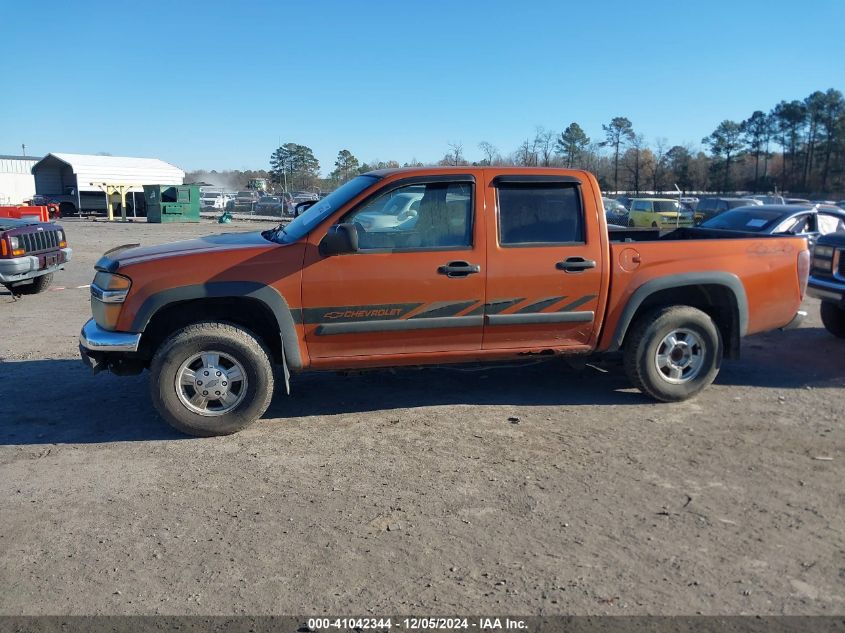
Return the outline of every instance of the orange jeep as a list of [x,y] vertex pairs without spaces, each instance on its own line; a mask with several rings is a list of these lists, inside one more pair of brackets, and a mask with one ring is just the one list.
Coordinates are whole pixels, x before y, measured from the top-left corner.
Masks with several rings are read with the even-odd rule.
[[661,401],[679,401],[693,396],[714,380],[723,358],[738,358],[742,336],[799,323],[810,258],[805,239],[683,227],[671,232],[628,230],[608,234],[598,183],[591,174],[578,170],[461,167],[382,170],[355,177],[285,226],[262,232],[217,235],[159,246],[130,248],[106,254],[97,264],[91,291],[92,317],[80,335],[82,357],[96,370],[107,368],[120,374],[151,370],[151,397],[161,415],[180,431],[199,435],[229,434],[245,427],[263,415],[273,395],[274,365],[281,366],[287,390],[291,372],[505,360],[529,354],[588,355],[622,351],[628,377],[640,390]]

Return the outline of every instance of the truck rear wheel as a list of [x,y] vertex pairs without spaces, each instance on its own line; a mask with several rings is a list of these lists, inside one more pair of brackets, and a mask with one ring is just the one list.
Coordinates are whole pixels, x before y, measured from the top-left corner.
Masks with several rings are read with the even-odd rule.
[[639,390],[657,400],[668,402],[685,400],[695,395],[712,383],[718,373],[723,351],[723,346],[719,330],[709,315],[698,309],[687,306],[670,306],[646,313],[637,320],[626,338],[624,350],[624,365],[628,377]]
[[845,310],[833,303],[824,301],[821,304],[821,319],[824,326],[831,334],[840,338],[845,338]]
[[200,322],[180,329],[163,342],[152,360],[150,388],[152,401],[161,416],[178,431],[197,436],[227,435],[242,430],[257,420],[266,410],[272,400],[274,381],[269,352],[257,337],[249,331],[226,323]]

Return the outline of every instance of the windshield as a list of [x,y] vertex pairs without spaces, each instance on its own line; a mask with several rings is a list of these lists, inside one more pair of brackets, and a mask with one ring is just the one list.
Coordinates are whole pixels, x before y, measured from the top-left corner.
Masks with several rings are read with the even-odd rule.
[[362,175],[349,181],[306,210],[277,234],[274,240],[284,243],[289,243],[297,241],[303,237],[312,229],[332,213],[378,181],[376,176]]
[[669,212],[678,212],[678,203],[674,201],[654,201],[654,212],[662,213]]
[[717,229],[744,231],[764,232],[784,216],[783,211],[761,210],[757,207],[740,207],[723,213],[702,223],[702,227]]

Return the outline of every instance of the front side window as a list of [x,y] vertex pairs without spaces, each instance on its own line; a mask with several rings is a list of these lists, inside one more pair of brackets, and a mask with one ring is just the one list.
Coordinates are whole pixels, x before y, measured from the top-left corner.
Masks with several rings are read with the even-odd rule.
[[499,239],[501,245],[562,244],[584,242],[583,217],[577,185],[569,183],[502,183],[498,187]]
[[383,250],[451,249],[471,246],[471,236],[473,199],[473,185],[469,182],[431,182],[411,184],[393,189],[369,201],[346,216],[342,222],[354,224],[358,233],[360,250]]

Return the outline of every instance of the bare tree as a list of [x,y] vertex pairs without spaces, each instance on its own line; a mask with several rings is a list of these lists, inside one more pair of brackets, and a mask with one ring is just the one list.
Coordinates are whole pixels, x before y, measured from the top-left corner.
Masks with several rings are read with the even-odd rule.
[[481,150],[484,156],[484,163],[487,165],[493,165],[501,162],[501,157],[496,147],[487,141],[482,141],[478,146]]
[[653,163],[653,167],[651,171],[652,181],[652,190],[656,192],[663,190],[665,184],[664,180],[666,172],[667,154],[669,146],[667,138],[661,137],[656,139],[653,154],[654,159]]
[[461,142],[452,142],[448,144],[449,150],[444,158],[445,164],[456,166],[466,164],[466,162],[463,156],[463,146]]
[[552,163],[552,157],[554,153],[554,149],[555,133],[540,126],[536,130],[534,142],[534,146],[536,150],[537,158],[537,162],[543,166],[548,168]]
[[517,164],[524,166],[536,166],[538,162],[537,141],[536,137],[533,139],[526,139],[522,144],[517,151],[516,160]]

